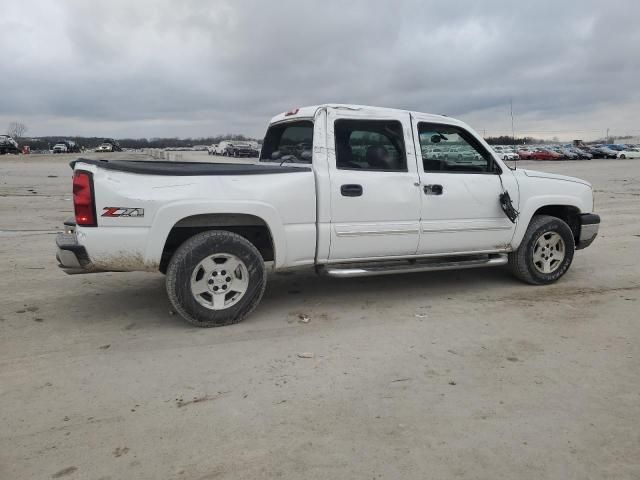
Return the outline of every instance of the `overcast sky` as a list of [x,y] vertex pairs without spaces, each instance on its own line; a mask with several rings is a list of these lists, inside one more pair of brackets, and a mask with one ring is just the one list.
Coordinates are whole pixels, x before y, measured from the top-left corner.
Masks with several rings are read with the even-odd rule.
[[234,132],[261,137],[271,116],[296,106],[332,102],[367,104],[446,114],[461,118],[486,135],[510,132],[509,99],[513,98],[516,134],[562,139],[602,137],[608,127],[612,134],[640,135],[640,3],[636,0],[602,2],[575,0],[534,1],[327,1],[282,0],[260,1],[76,0],[38,1],[3,1],[0,12],[0,131],[13,119],[27,124],[31,135],[80,135],[124,137],[205,136]]

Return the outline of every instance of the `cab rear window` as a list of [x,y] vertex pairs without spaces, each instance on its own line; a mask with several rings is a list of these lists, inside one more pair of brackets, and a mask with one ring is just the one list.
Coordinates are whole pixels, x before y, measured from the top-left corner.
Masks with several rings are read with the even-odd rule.
[[264,162],[297,163],[301,163],[310,164],[312,160],[313,142],[313,121],[293,121],[270,126],[264,139],[260,157],[260,161]]

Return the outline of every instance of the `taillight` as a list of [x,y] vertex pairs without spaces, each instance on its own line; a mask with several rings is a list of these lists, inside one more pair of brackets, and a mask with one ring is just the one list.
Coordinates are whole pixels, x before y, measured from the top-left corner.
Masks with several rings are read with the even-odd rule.
[[95,208],[92,175],[90,172],[82,171],[75,171],[73,179],[73,198],[75,214],[76,224],[80,226],[90,227],[97,226]]

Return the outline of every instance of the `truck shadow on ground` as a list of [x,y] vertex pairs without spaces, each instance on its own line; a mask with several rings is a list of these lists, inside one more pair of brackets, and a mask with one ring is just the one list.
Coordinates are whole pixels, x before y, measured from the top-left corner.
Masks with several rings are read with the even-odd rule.
[[[467,298],[471,295],[478,296],[504,295],[504,289],[520,284],[503,267],[466,270],[401,274],[395,275],[343,279],[318,276],[311,270],[270,274],[265,294],[259,306],[243,323],[257,325],[264,321],[266,317],[285,317],[292,312],[326,308],[341,311],[347,311],[375,304],[391,308],[443,299]],[[74,323],[88,324],[110,322],[122,323],[124,329],[132,330],[148,326],[174,328],[184,328],[185,324],[181,317],[173,312],[165,292],[165,277],[157,274],[127,273],[93,274],[79,289],[81,293],[61,295],[56,303],[58,308],[67,312],[66,317]]]
[[[424,303],[437,299],[453,299],[471,295],[491,295],[491,291],[504,293],[504,288],[519,284],[504,268],[484,268],[469,270],[413,273],[355,278],[334,278],[319,276],[310,271],[272,274],[261,304],[254,316],[258,317],[262,314],[274,313],[279,310],[285,313],[291,310],[302,310],[306,307],[330,306],[333,310],[346,311],[355,307],[374,304],[387,307],[404,306],[408,303]],[[249,321],[260,321],[252,317]]]

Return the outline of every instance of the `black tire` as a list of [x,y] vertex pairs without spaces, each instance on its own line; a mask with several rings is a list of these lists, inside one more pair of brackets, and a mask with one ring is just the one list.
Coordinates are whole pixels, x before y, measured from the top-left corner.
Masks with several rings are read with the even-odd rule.
[[[188,239],[176,250],[169,263],[166,274],[166,288],[169,299],[174,308],[187,322],[199,327],[218,327],[238,323],[254,310],[261,299],[265,290],[267,278],[266,268],[261,255],[254,245],[243,237],[232,232],[217,230],[213,230],[200,233]],[[220,310],[211,310],[199,304],[191,291],[191,276],[194,270],[201,260],[210,255],[220,253],[231,254],[242,260],[247,268],[249,277],[247,290],[237,303],[227,308]]]
[[[565,274],[571,265],[575,251],[575,241],[570,227],[562,220],[556,217],[544,215],[537,215],[531,220],[521,244],[517,250],[509,254],[508,258],[509,268],[513,275],[524,282],[535,285],[545,285],[555,282]],[[549,232],[558,233],[564,242],[565,255],[559,266],[550,273],[544,273],[538,270],[534,264],[533,256],[536,243],[541,236]]]
[[619,158],[622,159],[626,159],[626,158],[625,154],[621,154]]

